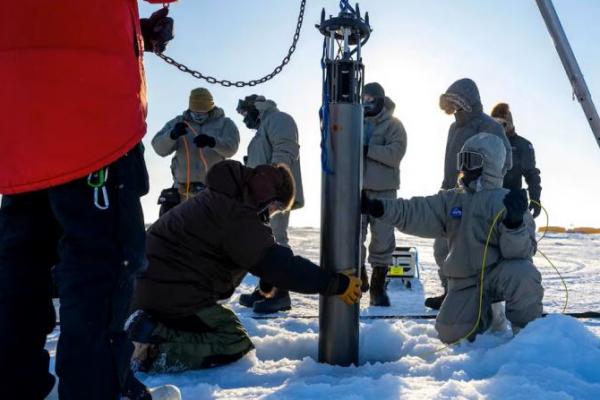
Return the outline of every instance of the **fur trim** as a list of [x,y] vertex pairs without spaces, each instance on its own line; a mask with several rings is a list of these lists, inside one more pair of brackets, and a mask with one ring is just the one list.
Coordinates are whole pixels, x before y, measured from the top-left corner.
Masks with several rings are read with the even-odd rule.
[[509,105],[506,103],[499,103],[494,106],[494,107],[491,112],[491,116],[495,118],[500,118],[509,122],[512,124],[512,116]]

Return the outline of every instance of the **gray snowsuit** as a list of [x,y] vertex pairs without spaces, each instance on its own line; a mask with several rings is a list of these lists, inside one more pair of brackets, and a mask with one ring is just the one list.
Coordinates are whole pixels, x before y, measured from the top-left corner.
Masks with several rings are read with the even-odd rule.
[[[256,133],[248,145],[246,166],[253,168],[262,164],[283,163],[291,169],[296,185],[296,197],[293,207],[295,209],[303,207],[304,201],[301,171],[300,167],[298,131],[295,121],[289,114],[279,111],[275,102],[268,100],[255,102],[255,106],[259,112],[260,123]],[[275,214],[271,219],[271,227],[277,243],[284,246],[289,246],[287,231],[289,220],[289,212]]]
[[[201,124],[194,122],[187,111],[169,121],[153,138],[151,144],[158,155],[165,157],[175,152],[170,165],[175,186],[186,185],[187,178],[188,158],[190,172],[189,181],[196,183],[205,183],[207,170],[200,155],[202,150],[209,169],[215,164],[233,156],[237,151],[240,139],[238,129],[232,120],[225,116],[221,108],[215,107],[209,113],[209,118]],[[204,134],[215,138],[216,144],[214,148],[206,147],[200,150],[192,141],[197,134]],[[171,131],[178,122],[188,122],[195,132],[189,129],[187,134],[174,141],[170,136]],[[187,142],[187,151],[185,145]],[[190,155],[186,154],[188,150]]]
[[[406,152],[407,144],[407,137],[406,132],[401,121],[394,117],[395,103],[385,96],[383,109],[377,116],[365,118],[364,127],[364,144],[368,146],[368,152],[364,160],[363,181],[363,187],[370,198],[378,198],[395,199],[397,190],[400,186],[400,163]],[[369,256],[368,260],[371,265],[389,266],[392,262],[392,254],[395,247],[394,227],[386,224],[377,219],[364,215],[362,219],[362,264],[364,265],[366,254],[365,240],[369,225],[371,232],[371,240],[369,246]]]
[[[456,81],[447,89],[446,94],[450,94],[460,98],[471,107],[471,111],[460,110],[455,113],[455,121],[450,125],[446,144],[444,168],[444,177],[441,187],[443,189],[451,189],[457,187],[458,171],[456,167],[456,155],[468,139],[481,132],[486,132],[497,136],[502,139],[506,150],[506,158],[501,172],[505,173],[512,168],[512,157],[511,146],[502,126],[492,118],[484,113],[477,85],[470,79],[465,78]],[[436,238],[434,245],[434,257],[438,266],[441,267],[448,253],[448,245],[444,239]],[[444,287],[446,287],[446,279],[439,270],[440,278]]]
[[[435,326],[441,341],[451,343],[464,337],[471,331],[477,320],[483,257],[488,233],[496,216],[503,211],[503,200],[508,190],[502,188],[505,151],[502,141],[489,134],[481,133],[468,140],[462,149],[481,153],[484,158],[483,172],[480,178],[470,184],[469,188],[442,190],[436,195],[408,199],[382,200],[385,210],[382,221],[395,225],[400,231],[421,237],[442,238],[448,241],[449,252],[442,265],[444,275],[448,277],[448,292],[437,317]],[[482,316],[478,331],[486,330],[491,322],[491,302],[506,301],[506,316],[514,327],[520,328],[541,315],[543,292],[540,273],[531,261],[536,250],[535,225],[531,214],[526,211],[523,216],[523,225],[514,229],[508,229],[502,222],[503,216],[499,217],[493,228],[485,262],[483,289]]]
[[539,202],[542,190],[541,185],[540,170],[536,168],[535,153],[531,142],[515,133],[508,138],[512,146],[513,168],[506,173],[503,186],[508,189],[520,189],[522,186],[522,178],[524,177],[527,184],[530,198]]

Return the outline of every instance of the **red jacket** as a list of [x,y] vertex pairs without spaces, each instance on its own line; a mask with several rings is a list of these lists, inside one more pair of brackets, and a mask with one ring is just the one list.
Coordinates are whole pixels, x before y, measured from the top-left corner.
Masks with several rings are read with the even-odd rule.
[[136,0],[20,0],[2,2],[3,21],[0,25],[0,74],[2,81],[0,88],[0,194],[11,194],[37,190],[61,184],[84,176],[118,159],[140,141],[145,132],[146,100],[142,58],[143,48]]

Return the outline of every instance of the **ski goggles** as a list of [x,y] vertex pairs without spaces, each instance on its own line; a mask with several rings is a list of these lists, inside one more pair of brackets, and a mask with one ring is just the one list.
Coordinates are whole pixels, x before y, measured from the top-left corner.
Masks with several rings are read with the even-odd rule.
[[457,154],[457,170],[462,171],[469,170],[469,171],[478,169],[483,167],[483,157],[480,153],[468,151],[462,151]]

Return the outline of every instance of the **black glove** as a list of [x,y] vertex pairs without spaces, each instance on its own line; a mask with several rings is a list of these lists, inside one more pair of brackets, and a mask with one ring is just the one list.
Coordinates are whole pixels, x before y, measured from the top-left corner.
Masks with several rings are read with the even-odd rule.
[[523,216],[527,209],[528,205],[527,192],[523,189],[512,189],[504,198],[503,202],[506,209],[506,213],[503,222],[506,227],[510,229],[514,229],[520,226],[523,222]]
[[540,215],[541,211],[541,206],[539,200],[535,201],[537,202],[531,201],[530,201],[529,205],[529,209],[532,213],[533,218],[536,218]]
[[361,214],[369,215],[375,218],[379,218],[379,217],[383,216],[384,212],[383,204],[380,200],[376,199],[369,199],[364,189],[361,194]]
[[174,22],[172,18],[167,17],[169,9],[166,7],[163,8],[155,12],[148,18],[140,19],[141,32],[144,42],[144,50],[148,52],[155,52],[162,53],[166,48],[167,43],[174,38],[173,31]]
[[215,147],[216,143],[216,140],[212,137],[204,134],[200,134],[193,139],[194,144],[198,147],[201,148],[207,147],[207,146],[211,148]]
[[170,131],[170,136],[172,140],[176,140],[180,137],[185,135],[187,132],[187,128],[186,124],[182,122],[177,122],[171,132]]
[[366,159],[367,157],[367,155],[369,150],[369,146],[367,145],[363,145],[363,159]]

